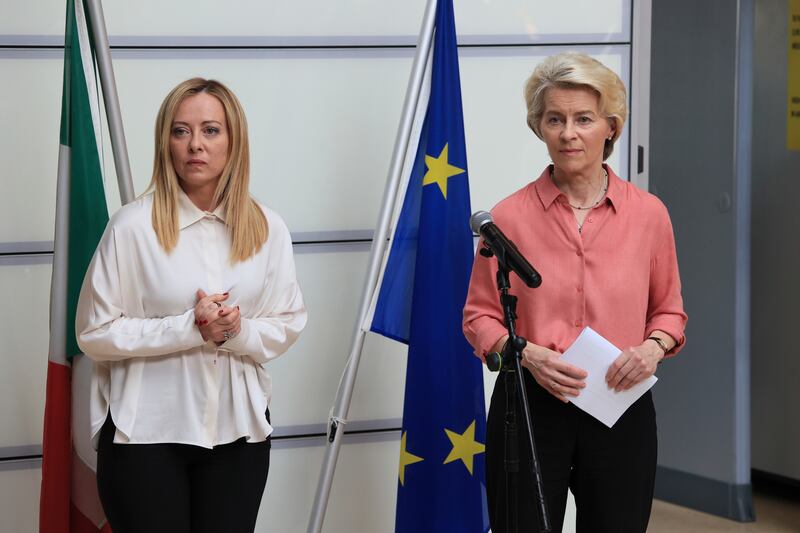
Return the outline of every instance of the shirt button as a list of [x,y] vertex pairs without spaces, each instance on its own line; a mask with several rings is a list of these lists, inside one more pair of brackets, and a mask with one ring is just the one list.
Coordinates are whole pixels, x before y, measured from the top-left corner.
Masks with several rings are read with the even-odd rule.
[[581,287],[580,285],[576,287],[577,291],[578,293],[579,291],[579,293],[583,291],[582,285]]
[[576,326],[574,327],[580,327],[581,325],[580,321],[575,321],[574,325]]
[[581,255],[582,257],[582,252],[579,250],[577,250],[576,253],[576,255],[580,257]]
[[592,217],[591,219],[590,217],[588,220],[589,223],[592,223],[593,221]]

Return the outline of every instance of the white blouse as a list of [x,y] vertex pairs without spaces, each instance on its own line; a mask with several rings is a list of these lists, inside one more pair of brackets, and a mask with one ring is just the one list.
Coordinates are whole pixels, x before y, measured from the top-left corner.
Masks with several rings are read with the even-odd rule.
[[[269,237],[258,253],[245,261],[231,264],[229,257],[231,241],[221,208],[212,213],[200,211],[181,190],[179,200],[179,238],[176,248],[168,255],[159,244],[151,224],[152,195],[145,196],[121,208],[109,222],[84,279],[77,308],[76,331],[80,348],[94,361],[90,410],[92,438],[95,445],[109,408],[116,428],[114,443],[187,443],[208,448],[244,437],[251,442],[264,441],[273,429],[264,417],[271,395],[271,379],[264,366],[289,348],[306,324],[307,314],[296,278],[290,233],[280,215],[262,205],[269,227]],[[204,341],[193,320],[197,289],[203,289],[207,294],[230,292],[224,305],[241,307],[241,333],[220,345]]]

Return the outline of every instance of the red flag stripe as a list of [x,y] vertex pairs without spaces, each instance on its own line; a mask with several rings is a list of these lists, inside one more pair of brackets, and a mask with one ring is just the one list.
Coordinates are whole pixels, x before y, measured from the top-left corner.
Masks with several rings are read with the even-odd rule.
[[42,478],[40,501],[40,533],[65,533],[64,526],[70,522],[70,507],[72,452],[70,423],[71,401],[71,370],[68,366],[48,361],[46,393],[47,400],[45,411],[43,445]]

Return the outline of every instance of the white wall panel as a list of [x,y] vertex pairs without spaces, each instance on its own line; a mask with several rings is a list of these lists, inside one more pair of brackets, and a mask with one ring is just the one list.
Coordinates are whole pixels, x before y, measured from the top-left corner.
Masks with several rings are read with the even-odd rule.
[[22,447],[41,444],[43,420],[48,347],[49,318],[48,309],[51,265],[47,264],[36,265],[0,265],[0,291],[6,303],[0,311],[0,360],[3,368],[0,374],[0,457],[4,454],[3,448]]
[[[323,529],[323,533],[371,533],[392,530],[394,526],[399,448],[399,440],[395,434],[373,436],[370,440],[355,436],[344,437]],[[321,438],[274,442],[271,454],[270,471],[255,530],[256,533],[279,531],[293,533],[305,531],[308,523],[325,448],[321,444]],[[41,477],[41,465],[15,464],[0,467],[0,533],[32,532],[38,529],[39,500]],[[575,511],[574,501],[570,493],[567,505],[564,533],[572,533],[574,529]]]
[[42,240],[52,240],[53,236],[59,130],[63,59],[63,53],[49,52],[0,52],[0,77],[3,81],[3,96],[0,100],[0,114],[5,125],[0,131],[0,179],[3,191],[3,200],[0,212],[0,242],[12,242]]
[[39,498],[41,478],[41,466],[22,463],[4,464],[0,462],[0,533],[21,533],[34,532],[38,530],[39,516]]
[[[120,51],[115,54],[115,67],[136,193],[144,192],[152,171],[153,125],[157,110],[166,93],[180,81],[198,75],[217,78],[226,83],[237,93],[247,113],[250,130],[252,169],[251,191],[261,200],[282,213],[292,231],[336,230],[372,228],[375,223],[410,67],[410,54],[404,50],[387,52],[363,50],[328,53],[317,51],[213,51],[157,52]],[[109,148],[106,163],[107,175],[115,175]]]
[[[282,212],[292,232],[372,229],[377,218],[407,82],[411,51],[315,51],[193,52],[177,53],[168,58],[156,53],[119,52],[116,68],[136,192],[145,190],[152,165],[152,132],[155,113],[165,93],[178,81],[199,74],[220,78],[237,91],[249,117],[252,154],[252,190],[256,196]],[[526,127],[523,85],[535,66],[548,55],[566,50],[560,47],[513,48],[461,50],[462,88],[473,206],[487,208],[537,176],[549,161],[544,144]],[[628,46],[580,48],[600,59],[627,80]],[[628,150],[626,130],[609,162],[621,175],[626,176]],[[114,176],[112,153],[106,148],[106,176]],[[148,76],[159,81],[141,85]],[[109,194],[110,202],[116,203],[117,194]]]
[[[286,51],[123,51],[115,52],[115,68],[136,193],[145,191],[152,168],[153,120],[163,97],[177,82],[195,75],[213,76],[229,84],[242,100],[250,123],[252,155],[252,188],[255,196],[283,213],[292,232],[372,229],[379,209],[410,68],[410,50]],[[559,47],[463,48],[461,55],[462,86],[473,208],[486,208],[537,176],[548,161],[545,147],[526,127],[522,88],[526,78],[543,56],[565,50]],[[0,151],[13,199],[0,214],[0,242],[52,240],[58,126],[60,113],[60,57],[55,53],[28,52],[0,58],[0,68],[9,73],[11,97],[0,104],[17,128],[7,128],[0,134],[9,149]],[[628,46],[580,48],[597,56],[626,79]],[[119,206],[113,157],[105,130],[104,165],[110,210]],[[627,133],[623,135],[610,162],[621,174],[627,166]]]
[[[108,30],[113,43],[188,42],[180,38],[211,42],[221,37],[228,43],[244,42],[273,43],[289,42],[334,43],[358,43],[415,42],[425,4],[425,0],[351,0],[336,2],[321,0],[272,1],[236,0],[223,5],[211,0],[175,0],[168,2],[144,0],[138,2],[103,2]],[[457,29],[462,42],[599,42],[628,40],[630,33],[630,0],[574,0],[570,2],[554,2],[547,0],[460,0],[455,3]],[[3,16],[0,20],[0,35],[23,37],[64,35],[64,2],[60,0],[41,0],[33,2],[6,0]]]
[[[370,436],[370,442],[359,436],[346,437],[341,449],[323,529],[324,533],[369,533],[393,531],[399,456],[399,433],[392,433],[375,443],[376,436]],[[314,446],[285,448],[273,445],[269,476],[255,531],[261,533],[280,531],[290,533],[306,531],[325,448],[322,445],[322,439],[309,439],[308,443]],[[291,445],[296,446],[298,441],[292,441]]]
[[[310,424],[321,426],[326,423],[349,352],[368,259],[368,251],[345,251],[324,253],[296,253],[295,257],[299,279],[309,313],[308,325],[296,344],[285,354],[267,365],[273,379],[273,399],[270,407],[273,423],[277,428]],[[364,349],[349,420],[372,420],[401,418],[405,376],[406,352],[405,345],[369,333]]]
[[[290,351],[270,364],[268,370],[273,376],[274,390],[271,408],[274,424],[285,434],[304,430],[295,426],[313,425],[317,432],[326,422],[349,351],[357,309],[363,285],[368,253],[361,244],[357,251],[315,248],[315,253],[301,250],[296,255],[298,275],[310,315],[307,328]],[[4,307],[0,314],[0,338],[5,339],[0,354],[4,367],[0,375],[0,417],[3,427],[0,437],[0,456],[8,448],[37,446],[41,444],[48,347],[48,311],[51,264],[0,265],[0,290],[13,305]],[[406,349],[404,345],[370,333],[366,341],[350,414],[351,421],[395,420],[401,418],[405,377]]]
[[[327,533],[370,533],[393,530],[395,509],[399,450],[399,432],[384,435],[346,436],[342,445],[323,531]],[[306,529],[324,453],[323,438],[273,442],[270,462],[270,471],[255,530],[259,533],[275,532],[298,533]],[[0,533],[32,532],[37,530],[41,476],[41,466],[24,463],[0,463]]]

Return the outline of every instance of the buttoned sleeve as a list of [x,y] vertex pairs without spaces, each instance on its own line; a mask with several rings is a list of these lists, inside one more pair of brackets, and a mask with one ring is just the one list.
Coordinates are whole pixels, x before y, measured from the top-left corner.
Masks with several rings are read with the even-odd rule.
[[75,322],[78,345],[87,356],[96,361],[112,361],[135,357],[146,357],[159,356],[193,348],[204,344],[201,334],[194,324],[194,309],[190,308],[180,315],[148,318],[130,316],[123,303],[123,291],[136,291],[136,286],[129,286],[134,282],[121,274],[120,247],[126,244],[118,242],[118,235],[112,220],[98,245],[83,282],[78,303]]
[[678,343],[667,355],[674,355],[681,349],[685,341],[684,333],[687,317],[684,311],[681,293],[681,285],[678,267],[676,248],[673,230],[666,208],[661,204],[660,217],[655,240],[656,245],[651,256],[650,285],[648,299],[648,306],[646,330],[648,336],[657,330],[663,331],[671,336]]
[[267,271],[259,305],[253,316],[241,318],[241,329],[238,335],[222,344],[219,348],[241,355],[249,357],[258,363],[265,363],[281,355],[295,342],[307,321],[307,314],[302,294],[297,280],[290,233],[282,219],[275,212],[267,211],[270,231],[268,240],[261,252],[267,254]]

